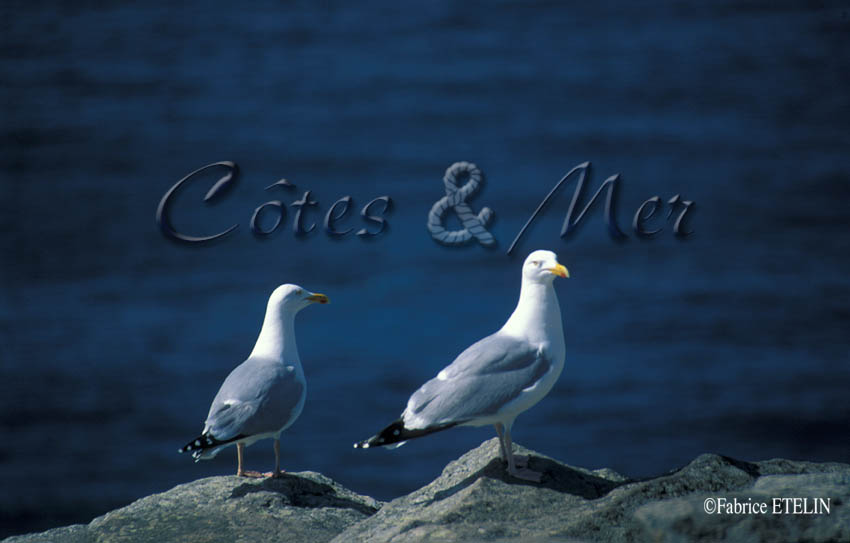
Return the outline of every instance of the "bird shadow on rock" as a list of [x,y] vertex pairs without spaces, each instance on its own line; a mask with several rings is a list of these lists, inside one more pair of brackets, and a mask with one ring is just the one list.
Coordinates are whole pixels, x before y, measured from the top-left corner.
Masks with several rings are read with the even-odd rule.
[[549,459],[536,456],[529,456],[528,468],[543,473],[541,482],[534,482],[516,478],[508,474],[506,462],[498,457],[492,459],[481,469],[449,488],[436,492],[430,502],[433,503],[449,497],[469,486],[482,477],[499,480],[510,485],[544,488],[581,497],[585,499],[597,499],[606,495],[613,489],[633,481],[629,480],[615,481],[579,471]]
[[285,473],[279,478],[266,478],[259,482],[246,482],[234,488],[231,493],[230,498],[241,498],[254,493],[269,492],[279,494],[283,505],[304,508],[316,508],[327,507],[352,509],[368,515],[374,514],[378,509],[361,502],[339,495],[333,486],[294,475]]

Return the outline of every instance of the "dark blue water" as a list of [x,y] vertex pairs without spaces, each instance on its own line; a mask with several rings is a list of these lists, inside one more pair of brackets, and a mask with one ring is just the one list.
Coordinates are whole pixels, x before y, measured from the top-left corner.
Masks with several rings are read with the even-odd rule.
[[[412,491],[437,476],[446,463],[495,434],[491,429],[458,429],[410,443],[397,451],[355,451],[351,446],[397,416],[408,395],[470,343],[498,328],[516,304],[521,259],[534,248],[554,249],[573,277],[558,283],[568,348],[567,367],[550,396],[516,421],[514,440],[559,459],[591,468],[607,466],[634,476],[662,473],[708,450],[746,459],[783,457],[850,462],[850,335],[850,212],[850,19],[842,3],[745,2],[626,5],[594,1],[566,8],[544,2],[352,8],[337,3],[170,8],[9,4],[0,7],[0,208],[2,265],[0,395],[1,536],[87,520],[118,505],[199,477],[234,472],[235,450],[199,465],[174,451],[197,434],[220,381],[253,347],[268,294],[280,283],[294,282],[329,295],[333,303],[304,310],[296,327],[310,390],[304,412],[282,443],[286,469],[320,471],[356,490],[385,500]],[[497,250],[441,248],[425,231],[426,212],[443,193],[442,172],[457,159],[475,161],[487,174],[487,186],[471,203],[495,209]],[[349,194],[358,208],[377,196],[390,195],[389,230],[368,242],[352,235],[333,241],[319,229],[298,240],[292,234],[292,216],[265,241],[249,234],[253,209],[272,198],[291,203],[308,189],[320,206],[304,220],[318,223],[334,201]],[[616,219],[630,239],[616,244],[606,233],[599,201],[574,237],[558,237],[575,182],[562,189],[509,258],[505,250],[544,195],[575,164],[592,161],[590,189],[621,172]],[[175,202],[174,223],[182,231],[206,235],[238,223],[236,232],[209,247],[189,248],[166,241],[153,221],[158,200],[173,183],[195,168],[219,160],[236,161],[242,173],[233,189],[214,207],[200,203],[215,176],[191,184]],[[677,195],[696,203],[687,241],[674,239],[671,222],[652,240],[638,240],[630,230],[631,217],[644,199]],[[249,468],[269,470],[274,460],[270,441],[248,448]],[[283,176],[298,186],[296,190],[263,189]],[[342,227],[373,227],[351,214]]]

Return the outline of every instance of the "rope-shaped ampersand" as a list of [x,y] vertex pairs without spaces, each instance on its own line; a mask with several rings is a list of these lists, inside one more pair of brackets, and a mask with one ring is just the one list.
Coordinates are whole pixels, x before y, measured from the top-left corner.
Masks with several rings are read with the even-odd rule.
[[[484,182],[484,175],[475,164],[466,162],[456,162],[447,169],[444,177],[445,195],[432,206],[428,216],[427,227],[434,240],[446,245],[460,245],[466,243],[474,237],[484,246],[493,246],[496,242],[495,238],[485,227],[493,216],[493,211],[487,207],[482,208],[478,214],[474,214],[465,200],[479,190],[480,185]],[[450,231],[444,227],[444,216],[449,208],[453,209],[456,215],[463,225],[462,229]],[[462,186],[458,187],[458,182],[468,179]]]

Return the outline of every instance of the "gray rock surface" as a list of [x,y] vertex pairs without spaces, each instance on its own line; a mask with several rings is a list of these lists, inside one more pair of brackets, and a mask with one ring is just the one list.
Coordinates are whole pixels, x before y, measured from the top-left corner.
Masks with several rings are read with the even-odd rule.
[[[232,477],[202,479],[141,500],[84,524],[12,538],[6,542],[234,542],[273,541],[350,543],[355,542],[415,542],[494,541],[503,542],[648,541],[655,542],[728,541],[780,542],[785,541],[850,541],[850,465],[774,460],[750,463],[704,453],[683,468],[650,479],[632,480],[606,469],[593,471],[572,467],[516,445],[518,453],[528,455],[530,467],[545,474],[540,484],[509,478],[498,455],[498,441],[494,438],[449,464],[435,481],[412,493],[384,504],[352,492],[320,474],[309,472],[288,474],[281,480],[255,480]],[[707,497],[740,504],[767,503],[768,513],[707,514],[703,508]],[[824,503],[812,499],[828,499],[829,512],[821,510],[818,514],[775,514],[773,498],[810,498],[804,506],[810,512]]]
[[[850,465],[824,464],[779,460],[749,463],[704,453],[683,468],[662,476],[634,482],[610,470],[593,471],[572,467],[520,447],[520,454],[530,454],[530,468],[545,473],[540,485],[509,478],[498,456],[498,441],[494,438],[449,464],[435,481],[411,494],[389,502],[379,512],[351,527],[334,539],[334,543],[352,542],[509,541],[673,541],[850,541],[850,512],[846,505],[850,499]],[[702,510],[705,497],[731,498],[769,501],[774,497],[831,497],[830,515],[708,515]]]
[[323,475],[312,472],[286,473],[281,479],[249,479],[232,476],[211,477],[178,486],[164,493],[152,495],[95,519],[89,525],[77,525],[6,539],[7,543],[63,542],[76,543],[113,542],[153,543],[184,542],[291,542],[295,541],[326,542],[349,526],[374,513],[382,504],[374,499],[351,492]]

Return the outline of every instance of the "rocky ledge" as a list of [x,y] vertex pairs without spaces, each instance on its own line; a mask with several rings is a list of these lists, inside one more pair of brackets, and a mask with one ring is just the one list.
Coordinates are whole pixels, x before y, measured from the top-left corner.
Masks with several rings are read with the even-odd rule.
[[[774,460],[750,463],[712,454],[701,455],[686,466],[662,476],[635,481],[607,469],[593,471],[569,466],[516,445],[519,453],[530,455],[529,468],[545,473],[541,484],[509,479],[498,456],[498,442],[494,438],[449,464],[438,479],[421,489],[385,504],[353,492],[314,472],[291,473],[278,480],[248,480],[231,476],[201,479],[149,497],[95,519],[92,523],[10,538],[6,542],[208,542],[257,541],[362,542],[499,541],[670,541],[850,541],[850,465]],[[734,507],[730,512],[707,514],[704,509],[709,498],[709,507]],[[736,501],[740,508],[767,506],[766,512],[733,512]],[[774,498],[808,498],[804,501],[778,501]]]

